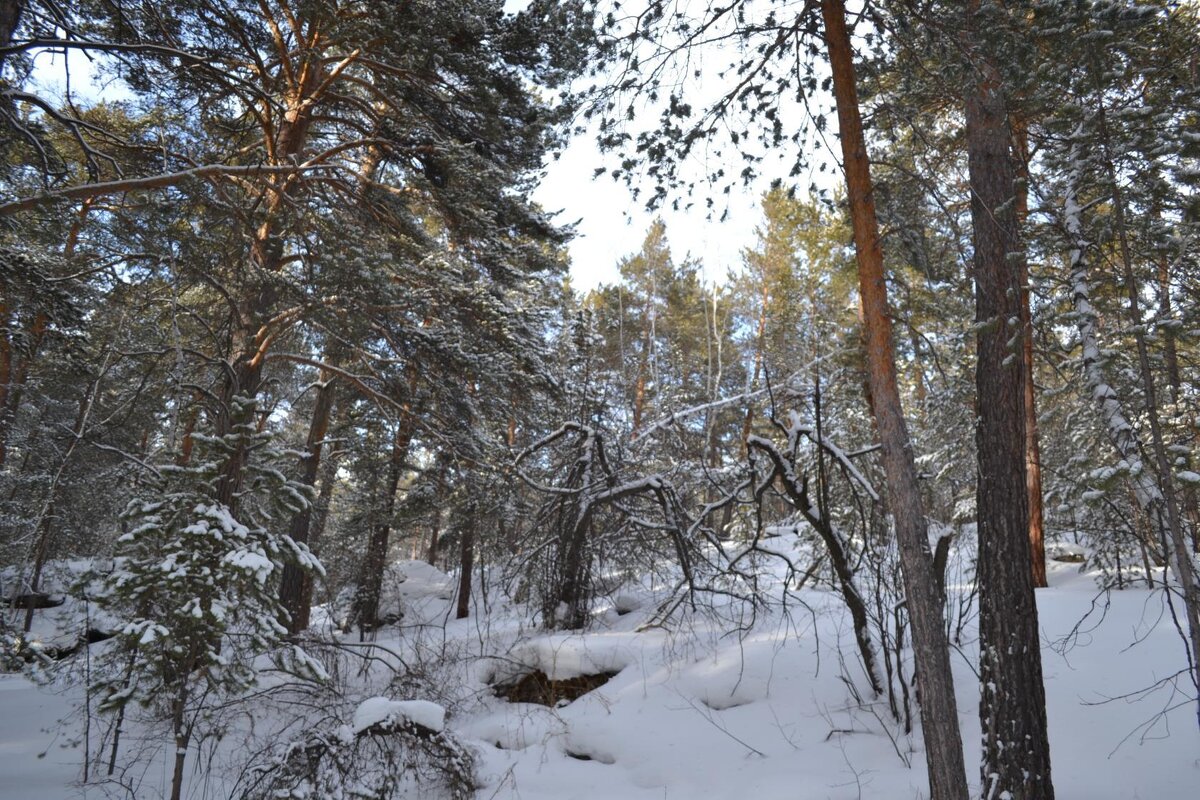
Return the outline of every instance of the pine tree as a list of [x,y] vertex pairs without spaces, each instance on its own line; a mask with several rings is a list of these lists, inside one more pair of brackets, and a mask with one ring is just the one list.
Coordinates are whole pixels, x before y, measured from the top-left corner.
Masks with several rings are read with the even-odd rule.
[[[290,481],[271,463],[280,457],[270,452],[271,434],[256,431],[254,401],[238,398],[235,404],[236,423],[226,437],[198,437],[197,452],[189,465],[160,464],[144,498],[132,501],[124,517],[130,529],[120,537],[114,571],[107,577],[102,606],[121,621],[116,647],[109,651],[96,682],[102,711],[121,711],[133,701],[149,707],[169,721],[174,739],[174,765],[170,797],[178,800],[183,790],[185,760],[196,729],[213,697],[228,698],[254,685],[262,655],[287,656],[318,677],[321,670],[297,648],[281,653],[282,637],[288,632],[278,621],[283,613],[276,595],[276,581],[285,564],[293,563],[306,570],[322,570],[305,546],[295,543],[281,528],[281,520],[302,510],[312,500],[308,488]],[[260,453],[248,470],[235,512],[215,498],[226,458],[240,450]]]

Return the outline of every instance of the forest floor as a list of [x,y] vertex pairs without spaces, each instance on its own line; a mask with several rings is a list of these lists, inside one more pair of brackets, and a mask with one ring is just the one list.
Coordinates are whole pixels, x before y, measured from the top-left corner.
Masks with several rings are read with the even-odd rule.
[[[189,764],[188,798],[228,797],[251,738],[277,743],[296,731],[372,713],[371,697],[430,700],[448,709],[446,727],[475,754],[477,797],[558,800],[892,798],[925,797],[926,779],[919,734],[907,735],[888,716],[886,702],[854,702],[846,677],[863,686],[847,618],[833,593],[805,588],[787,609],[776,607],[738,618],[744,629],[732,633],[733,620],[695,614],[667,627],[644,627],[654,608],[652,591],[626,593],[598,611],[593,628],[582,634],[547,634],[523,621],[528,611],[502,598],[464,620],[452,620],[450,581],[428,566],[406,561],[395,568],[407,576],[391,600],[404,603],[405,621],[376,641],[381,660],[338,674],[340,702],[321,708],[322,717],[271,725],[297,707],[281,695],[246,699],[240,715],[226,716],[221,736],[203,741]],[[1095,577],[1074,564],[1053,562],[1049,588],[1037,592],[1055,786],[1058,800],[1193,799],[1200,784],[1200,744],[1195,705],[1186,678],[1171,680],[1186,666],[1185,651],[1160,592],[1137,589],[1099,593]],[[170,772],[161,733],[144,721],[130,728],[127,746],[139,754],[136,771],[123,771],[124,783],[82,787],[81,693],[61,680],[34,684],[22,676],[0,675],[0,800],[50,800],[115,796],[159,797]],[[953,659],[969,776],[977,783],[979,730],[972,627],[969,621]],[[498,697],[495,686],[532,668],[560,681],[563,694],[591,686],[579,676],[617,673],[592,691],[553,707]],[[417,788],[414,797],[437,797],[432,788]],[[950,586],[952,598],[970,587]]]

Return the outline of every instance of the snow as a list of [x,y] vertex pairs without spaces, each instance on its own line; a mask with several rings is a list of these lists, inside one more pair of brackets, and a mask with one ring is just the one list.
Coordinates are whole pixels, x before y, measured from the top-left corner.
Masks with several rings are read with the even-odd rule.
[[259,550],[241,549],[229,553],[223,558],[227,563],[236,568],[253,574],[260,584],[265,583],[275,569],[275,563]]
[[443,707],[432,702],[421,700],[396,701],[385,697],[373,697],[361,702],[354,713],[352,731],[357,734],[381,723],[390,724],[410,722],[424,728],[437,732],[444,730],[446,713]]
[[492,682],[501,683],[534,671],[541,671],[552,680],[564,680],[585,675],[618,672],[634,662],[637,650],[643,645],[643,635],[631,632],[619,633],[612,632],[603,634],[558,634],[538,637],[520,644],[498,662],[491,676]]
[[1047,558],[1054,560],[1075,563],[1080,563],[1084,561],[1087,554],[1085,548],[1077,544],[1058,540],[1045,541],[1044,549]]
[[23,677],[0,674],[0,798],[7,800],[63,800],[79,796],[69,785],[79,778],[80,755],[69,740],[57,732],[57,721],[72,714],[71,698],[40,690]]
[[[653,583],[630,582],[614,594],[638,597],[641,606],[619,616],[606,602],[586,632],[549,633],[528,627],[528,608],[496,595],[485,618],[452,619],[452,600],[436,597],[445,575],[415,562],[394,565],[413,603],[403,625],[382,632],[373,650],[377,659],[396,656],[398,677],[423,671],[431,675],[431,693],[406,689],[356,673],[347,679],[348,704],[327,732],[346,741],[377,723],[407,721],[457,737],[475,754],[479,798],[538,800],[678,800],[693,798],[777,800],[928,797],[920,735],[907,736],[888,717],[885,705],[855,702],[847,691],[847,677],[863,690],[852,631],[838,595],[806,587],[787,613],[776,604],[749,617],[688,615],[663,627],[645,627],[663,597]],[[1160,592],[1137,588],[1104,595],[1078,563],[1049,562],[1050,587],[1037,593],[1055,785],[1059,800],[1191,800],[1200,781],[1200,739],[1190,685],[1165,680],[1185,666],[1184,653]],[[80,694],[5,675],[0,684],[0,800],[102,798],[104,789],[79,788],[82,718],[71,710]],[[490,683],[532,669],[560,679],[604,672],[618,674],[600,687],[557,709],[495,698]],[[971,623],[952,656],[969,779],[979,797],[979,684],[970,664],[978,657]],[[263,737],[295,735],[279,717],[282,702],[226,729],[216,762],[233,774],[249,728]],[[157,742],[158,758],[147,765],[136,797],[157,798],[169,774],[170,746],[154,728],[131,728],[127,736],[141,748]],[[956,535],[949,575],[961,575],[974,547],[969,526]],[[188,798],[228,797],[229,785],[216,778],[203,785],[195,779]],[[952,607],[971,591],[968,583],[951,581]]]

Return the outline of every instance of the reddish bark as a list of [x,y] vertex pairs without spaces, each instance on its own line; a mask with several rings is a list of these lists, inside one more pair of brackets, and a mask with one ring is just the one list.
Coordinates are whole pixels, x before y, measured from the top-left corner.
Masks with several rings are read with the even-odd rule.
[[[1024,371],[1024,395],[1026,478],[1029,511],[1028,532],[1030,545],[1032,578],[1036,589],[1047,587],[1044,539],[1044,508],[1041,470],[1040,443],[1035,394],[1032,315],[1031,308],[1030,278],[1027,261],[1021,259],[1019,280],[1021,285],[1021,323],[1025,334],[1022,340],[1022,367]],[[1018,118],[1013,121],[1014,147],[1016,159],[1016,210],[1018,226],[1023,227],[1028,215],[1028,136],[1027,125],[1023,119]]]
[[896,373],[893,335],[869,162],[861,121],[850,37],[846,26],[844,0],[823,0],[822,11],[833,80],[859,276],[867,359],[867,375],[872,397],[872,408],[883,449],[883,459],[902,566],[908,613],[911,621],[931,796],[936,800],[966,800],[968,793],[944,620],[941,584],[936,579],[914,459],[901,404]]

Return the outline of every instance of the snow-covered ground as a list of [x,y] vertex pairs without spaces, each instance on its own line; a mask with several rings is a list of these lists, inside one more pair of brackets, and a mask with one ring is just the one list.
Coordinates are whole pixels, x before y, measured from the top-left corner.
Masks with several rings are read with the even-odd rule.
[[[545,634],[523,622],[520,608],[497,600],[488,614],[457,621],[450,618],[444,575],[412,565],[412,578],[400,593],[407,612],[402,626],[377,642],[412,666],[422,659],[431,696],[414,696],[403,681],[364,678],[342,713],[342,723],[356,731],[384,720],[406,719],[436,730],[441,722],[475,752],[480,797],[532,800],[741,798],[912,798],[924,796],[926,783],[919,737],[900,734],[883,709],[852,703],[843,675],[856,675],[849,625],[832,594],[807,588],[790,610],[762,612],[740,636],[701,615],[670,626],[643,628],[654,605],[627,594],[617,605],[633,611],[600,610],[594,629],[584,634]],[[1185,668],[1185,651],[1159,593],[1135,589],[1103,595],[1075,563],[1052,566],[1051,587],[1038,593],[1055,784],[1058,800],[1191,799],[1200,791],[1200,733],[1187,679],[1156,684]],[[99,788],[80,789],[81,722],[72,709],[79,695],[38,687],[20,676],[0,676],[0,800],[26,800],[108,796]],[[600,672],[618,672],[607,684],[560,708],[509,702],[494,695],[488,683],[511,677],[523,667],[536,667],[556,679]],[[965,643],[954,659],[969,776],[978,769],[977,681],[971,667],[972,646]],[[139,797],[158,797],[170,772],[163,752],[141,766]],[[226,797],[230,787],[217,775],[190,781],[186,798]]]

